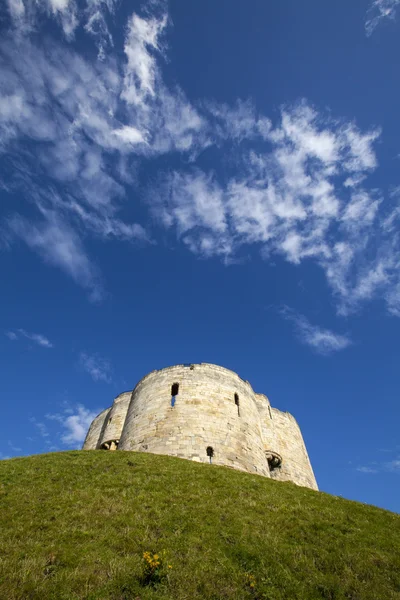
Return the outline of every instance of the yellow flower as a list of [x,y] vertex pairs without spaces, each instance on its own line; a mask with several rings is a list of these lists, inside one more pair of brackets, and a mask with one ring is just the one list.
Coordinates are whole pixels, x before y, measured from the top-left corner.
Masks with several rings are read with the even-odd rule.
[[168,569],[172,569],[172,565],[168,565]]

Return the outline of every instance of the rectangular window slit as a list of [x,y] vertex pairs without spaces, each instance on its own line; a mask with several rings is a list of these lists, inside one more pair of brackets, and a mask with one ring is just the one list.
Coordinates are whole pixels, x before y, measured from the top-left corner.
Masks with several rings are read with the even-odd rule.
[[179,391],[179,383],[173,383],[171,387],[171,407],[174,407],[176,400],[176,396],[178,395]]
[[240,416],[240,410],[239,401],[239,397],[237,393],[234,394],[235,405],[237,406],[238,416]]

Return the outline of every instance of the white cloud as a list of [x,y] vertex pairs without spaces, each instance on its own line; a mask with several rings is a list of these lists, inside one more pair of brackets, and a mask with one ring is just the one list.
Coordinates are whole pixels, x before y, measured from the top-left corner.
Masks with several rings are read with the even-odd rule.
[[70,39],[73,35],[78,24],[77,14],[77,8],[74,0],[47,0],[49,10],[60,22],[66,37]]
[[62,424],[66,432],[61,436],[61,441],[65,444],[71,446],[76,446],[80,447],[84,440],[91,423],[100,411],[91,411],[80,405],[78,405],[75,414],[66,416]]
[[375,219],[381,201],[372,199],[365,191],[361,191],[352,195],[350,200],[344,210],[342,218],[346,223],[356,222],[358,227],[360,222],[365,226],[370,225]]
[[128,33],[125,42],[124,48],[127,59],[124,78],[124,88],[122,94],[122,98],[129,104],[145,108],[149,96],[154,98],[156,80],[158,69],[155,56],[149,51],[160,52],[160,44],[159,39],[163,32],[167,24],[167,16],[163,15],[160,19],[155,18],[145,19],[134,13],[128,23]]
[[53,345],[48,339],[48,338],[41,334],[33,333],[28,332],[23,329],[19,329],[18,332],[21,335],[33,341],[42,347],[51,348],[53,347]]
[[[396,457],[389,461],[374,461],[367,465],[357,467],[356,470],[363,473],[368,474],[373,474],[385,472],[392,473],[396,473],[400,474],[400,456],[396,456]],[[385,450],[385,452],[391,452],[391,450]]]
[[374,474],[378,473],[378,469],[367,466],[360,466],[356,468],[356,470],[362,473],[369,474]]
[[175,225],[180,236],[195,228],[211,229],[216,234],[223,234],[227,227],[225,216],[225,209],[223,204],[222,191],[216,183],[199,171],[192,174],[182,175],[174,172],[168,182],[168,203],[163,213],[163,208],[154,203],[153,207],[160,216],[166,219],[164,224],[168,226]]
[[83,25],[85,30],[94,40],[98,49],[98,59],[105,60],[106,52],[112,48],[114,44],[107,22],[114,14],[117,4],[116,0],[88,0],[78,3],[74,0],[20,0],[7,0],[8,10],[13,23],[19,33],[28,34],[37,29],[44,15],[57,21],[61,27],[67,40],[71,41],[79,24]]
[[14,341],[18,339],[18,337],[16,333],[11,331],[7,332],[5,334],[10,340]]
[[[175,226],[177,234],[192,251],[205,255],[222,255],[225,260],[232,260],[244,245],[256,245],[267,260],[273,252],[294,264],[300,264],[305,260],[313,260],[322,268],[337,299],[339,313],[346,314],[355,310],[363,302],[374,297],[379,292],[394,286],[398,242],[389,230],[388,220],[382,222],[380,212],[383,200],[379,192],[368,191],[363,187],[366,176],[378,166],[373,144],[380,134],[378,130],[360,131],[355,124],[331,119],[302,102],[294,107],[285,107],[277,124],[270,123],[261,133],[257,127],[257,116],[249,104],[242,104],[239,122],[247,124],[239,131],[242,137],[248,129],[250,139],[258,134],[257,153],[250,149],[234,155],[238,168],[234,177],[222,178],[193,169],[185,173],[175,172],[164,178],[163,182],[149,197],[160,222],[168,228]],[[216,113],[219,123],[226,119],[227,130],[235,119],[225,107]],[[375,240],[378,231],[383,244],[377,248]],[[223,138],[227,135],[220,123]],[[393,294],[389,303],[396,304]],[[263,139],[267,144],[261,151]]]
[[233,107],[225,103],[207,102],[203,103],[206,111],[212,118],[214,122],[213,129],[215,138],[232,139],[238,142],[258,137],[267,138],[270,132],[271,126],[271,121],[262,115],[257,115],[255,108],[251,101],[243,101],[238,99]]
[[367,36],[371,35],[376,28],[381,22],[383,20],[390,19],[394,19],[396,14],[397,9],[400,4],[400,0],[373,0],[369,8],[367,13],[367,17],[365,25]]
[[80,404],[72,406],[68,406],[62,413],[47,414],[46,419],[57,422],[61,426],[62,430],[53,434],[53,438],[60,440],[65,445],[72,449],[80,449],[85,438],[90,425],[94,418],[98,415],[101,410],[91,410]]
[[[79,15],[72,0],[46,0],[41,6],[55,19],[79,18],[98,46],[101,61],[79,54],[72,44],[58,43],[45,38],[37,45],[38,36],[5,34],[0,42],[4,65],[0,87],[0,145],[2,159],[9,161],[0,185],[10,195],[17,194],[31,204],[29,220],[13,212],[0,233],[9,249],[19,238],[48,263],[64,271],[96,300],[103,296],[100,273],[87,250],[86,238],[147,243],[154,241],[146,223],[131,222],[126,216],[137,201],[136,176],[143,164],[164,154],[173,153],[177,171],[161,175],[162,181],[147,193],[152,214],[193,252],[205,256],[217,255],[226,262],[240,260],[243,247],[259,249],[265,260],[277,255],[296,266],[311,260],[323,270],[343,315],[355,310],[364,302],[381,294],[392,314],[400,314],[399,242],[395,230],[400,207],[388,212],[383,192],[368,190],[368,175],[379,166],[374,147],[380,133],[376,127],[363,131],[352,121],[336,119],[304,102],[284,107],[275,121],[257,110],[251,101],[238,100],[231,105],[205,100],[195,106],[177,85],[170,85],[164,75],[165,35],[170,21],[163,4],[150,3],[147,13],[133,14],[128,19],[123,47],[116,48],[109,29],[118,4],[113,0],[88,0]],[[8,0],[17,18],[33,23],[37,2]],[[214,144],[215,172],[202,172],[195,164],[200,153]]]
[[114,45],[113,39],[107,24],[107,15],[114,15],[116,4],[116,0],[87,0],[87,5],[85,13],[87,20],[84,27],[87,32],[95,38],[98,49],[98,58],[105,61],[106,51],[113,47]]
[[23,18],[25,14],[25,7],[23,1],[24,0],[7,0],[8,8],[12,19],[17,22]]
[[399,458],[393,460],[386,463],[385,464],[385,468],[390,471],[400,473],[400,457],[397,457]]
[[[174,150],[186,152],[198,147],[204,147],[209,143],[205,134],[206,122],[188,101],[180,88],[168,88],[165,84],[157,58],[163,57],[163,38],[168,22],[167,13],[162,13],[158,16],[150,16],[143,18],[136,14],[132,15],[128,23],[128,31],[125,41],[124,49],[126,58],[121,95],[121,99],[125,102],[131,122],[126,124],[124,131],[128,132],[135,129],[148,144],[142,150],[145,154],[164,153]],[[124,141],[125,134],[119,138]],[[135,143],[137,137],[135,132]]]
[[75,0],[43,0],[39,3],[34,0],[7,0],[9,12],[14,25],[18,29],[20,33],[25,34],[30,32],[36,28],[37,18],[38,12],[41,17],[45,13],[48,17],[52,17],[60,24],[66,38],[70,40],[73,38],[75,30],[78,25],[78,12]]
[[91,299],[97,302],[102,296],[102,289],[96,269],[90,261],[76,232],[56,213],[44,210],[44,219],[39,223],[35,225],[23,217],[16,215],[9,220],[8,224],[11,232],[25,242],[29,247],[40,255],[46,262],[63,270],[74,280],[83,287],[89,290]]
[[[84,237],[89,235],[143,243],[151,239],[143,225],[122,219],[117,215],[135,196],[131,189],[127,195],[126,183],[134,184],[134,176],[129,171],[129,156],[148,158],[173,150],[188,152],[205,144],[199,137],[206,124],[179,89],[170,90],[165,86],[155,55],[161,55],[160,37],[167,23],[167,16],[141,18],[135,14],[130,18],[125,46],[127,63],[117,64],[115,58],[104,56],[102,61],[92,63],[67,47],[44,39],[40,47],[34,44],[28,35],[19,39],[6,35],[0,43],[4,64],[0,89],[0,147],[14,168],[3,171],[10,174],[0,185],[11,193],[20,193],[38,208],[42,218],[27,220],[16,214],[8,220],[8,246],[19,237],[48,262],[61,268],[95,297],[101,297],[98,271],[84,249]],[[88,4],[87,15],[100,11],[112,13],[115,9],[114,1],[103,2],[94,0]],[[51,11],[60,12],[70,10],[72,3],[60,1],[51,3]],[[48,247],[55,244],[57,251],[53,254]],[[43,186],[43,174],[49,182]],[[23,147],[23,153],[14,151]]]
[[304,315],[297,314],[286,306],[281,311],[282,316],[294,324],[297,336],[302,343],[309,346],[321,355],[328,355],[346,348],[350,346],[352,342],[348,335],[338,334],[330,330],[322,328],[309,322]]
[[34,425],[43,441],[46,447],[49,448],[52,444],[49,438],[50,438],[50,434],[46,424],[41,421],[39,421],[34,417],[30,417],[30,422]]
[[114,130],[112,133],[126,143],[135,145],[136,144],[145,142],[144,134],[134,127],[130,126],[124,126],[119,129]]
[[8,444],[8,446],[11,448],[12,452],[17,453],[18,453],[22,452],[22,448],[14,445],[9,439]]
[[41,334],[34,333],[28,332],[23,329],[19,329],[15,331],[9,331],[5,334],[9,339],[13,341],[17,340],[22,337],[26,338],[34,342],[40,346],[52,349],[53,345],[47,337]]
[[111,366],[109,362],[97,354],[92,355],[82,352],[79,359],[80,365],[92,378],[95,382],[102,381],[109,383],[111,382]]

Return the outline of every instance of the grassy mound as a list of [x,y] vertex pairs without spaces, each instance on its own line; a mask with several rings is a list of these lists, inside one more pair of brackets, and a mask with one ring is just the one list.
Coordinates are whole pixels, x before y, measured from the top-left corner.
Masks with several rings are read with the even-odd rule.
[[369,600],[400,599],[400,516],[383,510],[301,488],[289,483],[281,483],[221,467],[199,464],[175,458],[138,453],[92,451],[58,453],[1,461],[0,469],[0,600],[112,600],[183,599],[292,600],[300,599]]

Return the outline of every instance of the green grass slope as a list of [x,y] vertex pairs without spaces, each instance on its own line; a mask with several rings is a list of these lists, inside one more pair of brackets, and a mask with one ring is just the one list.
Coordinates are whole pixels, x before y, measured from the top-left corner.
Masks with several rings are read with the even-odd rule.
[[371,600],[400,599],[400,516],[377,508],[341,499],[285,483],[281,483],[220,467],[193,463],[175,458],[138,453],[92,451],[58,453],[1,461],[0,469],[0,600],[112,600],[183,599],[292,600],[300,599]]

